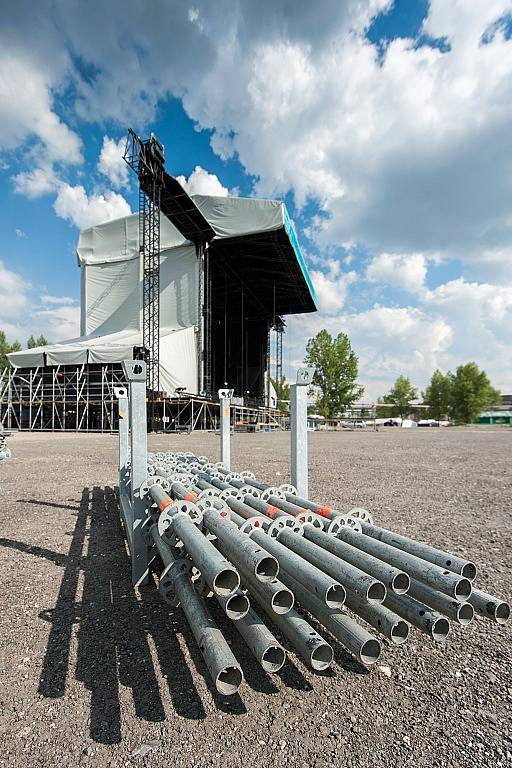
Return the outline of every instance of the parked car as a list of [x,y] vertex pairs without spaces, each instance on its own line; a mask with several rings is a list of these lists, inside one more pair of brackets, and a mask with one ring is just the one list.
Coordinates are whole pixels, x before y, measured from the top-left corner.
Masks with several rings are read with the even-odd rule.
[[439,427],[439,422],[434,419],[424,419],[418,421],[418,427]]
[[389,419],[384,422],[383,426],[393,427],[395,426],[397,427],[401,425],[401,422],[395,419]]

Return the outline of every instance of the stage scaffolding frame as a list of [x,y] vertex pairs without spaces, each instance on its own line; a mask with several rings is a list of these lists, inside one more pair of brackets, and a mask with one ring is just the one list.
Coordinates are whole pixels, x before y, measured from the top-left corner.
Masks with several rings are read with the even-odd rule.
[[[116,432],[118,428],[118,410],[114,388],[126,385],[121,363],[84,364],[78,365],[37,366],[32,368],[4,369],[0,374],[0,421],[6,429],[24,431],[80,432]],[[196,430],[218,430],[220,417],[219,401],[184,393],[175,397],[162,397],[148,404],[154,414],[153,432],[190,432]],[[231,403],[231,426],[234,431],[282,430],[289,428],[289,414],[262,406]]]

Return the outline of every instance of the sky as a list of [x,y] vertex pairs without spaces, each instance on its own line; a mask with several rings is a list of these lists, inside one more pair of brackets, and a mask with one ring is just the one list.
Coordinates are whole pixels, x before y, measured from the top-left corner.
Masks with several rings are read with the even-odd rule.
[[288,318],[284,347],[285,371],[291,378],[303,359],[307,339],[323,328],[348,334],[360,362],[360,379],[370,400],[386,392],[399,374],[408,375],[416,387],[424,389],[434,369],[449,370],[474,359],[502,392],[511,392],[512,259],[512,0],[303,0],[155,0],[149,5],[142,0],[41,0],[37,3],[2,3],[0,45],[0,329],[24,345],[32,332],[58,341],[79,335],[79,278],[75,250],[79,229],[138,210],[136,178],[121,160],[128,126],[145,136],[152,130],[165,145],[167,167],[191,192],[284,198],[294,221],[319,300],[319,312]]

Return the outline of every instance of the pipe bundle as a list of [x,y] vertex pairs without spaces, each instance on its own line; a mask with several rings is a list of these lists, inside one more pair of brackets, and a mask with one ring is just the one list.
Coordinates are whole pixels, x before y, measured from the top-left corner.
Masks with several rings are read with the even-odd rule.
[[150,454],[148,458],[148,476],[140,491],[147,503],[150,540],[163,565],[158,585],[163,598],[175,606],[181,604],[218,692],[227,695],[235,693],[243,680],[242,670],[208,609],[208,602],[216,601],[266,672],[277,672],[286,661],[286,651],[274,634],[275,629],[313,670],[325,670],[333,661],[332,636],[367,667],[375,663],[382,652],[382,638],[397,646],[406,642],[412,625],[436,641],[447,640],[451,622],[467,627],[476,613],[502,625],[510,618],[509,604],[473,587],[477,572],[475,564],[461,557],[377,526],[368,512],[357,507],[345,513],[299,496],[293,485],[273,486],[257,480],[252,472],[232,473],[224,466],[188,452]]

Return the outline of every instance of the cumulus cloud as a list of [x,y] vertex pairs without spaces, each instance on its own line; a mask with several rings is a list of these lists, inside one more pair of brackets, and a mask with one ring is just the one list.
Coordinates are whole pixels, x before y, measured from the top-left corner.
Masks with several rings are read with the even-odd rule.
[[[212,148],[224,159],[236,158],[256,180],[255,192],[270,197],[291,192],[300,207],[313,198],[321,209],[308,230],[319,249],[356,245],[375,255],[361,278],[379,285],[396,285],[409,292],[412,306],[387,307],[382,304],[354,311],[349,286],[355,279],[325,263],[315,264],[314,276],[323,312],[297,320],[301,335],[289,336],[294,359],[302,359],[303,337],[316,327],[350,331],[361,351],[361,367],[388,381],[403,370],[415,370],[420,380],[431,363],[451,367],[465,358],[481,360],[505,384],[503,329],[509,321],[507,295],[512,244],[512,132],[512,41],[502,21],[512,8],[511,0],[430,0],[421,39],[395,39],[377,47],[365,35],[376,14],[393,6],[392,0],[327,0],[319,4],[297,0],[291,13],[286,2],[240,0],[194,0],[193,6],[155,0],[151,15],[142,4],[93,1],[71,7],[62,0],[42,0],[36,5],[22,0],[3,9],[0,54],[0,147],[11,151],[32,140],[41,148],[41,161],[16,176],[16,189],[33,197],[53,190],[49,169],[63,178],[59,165],[80,162],[81,150],[74,128],[77,116],[86,121],[132,123],[142,130],[154,116],[159,102],[177,96],[198,128],[212,130]],[[55,210],[81,227],[129,211],[125,199],[118,192],[86,192],[83,187],[58,182]],[[466,277],[427,292],[425,272],[434,254],[463,263]],[[191,190],[217,194],[228,192],[217,178],[199,166],[184,182]],[[118,158],[101,171],[119,188],[123,184]],[[68,86],[77,100],[58,116],[56,101]],[[28,51],[26,43],[37,21],[38,38]],[[429,37],[445,39],[441,48],[428,44]]]
[[123,196],[112,191],[88,195],[84,187],[80,185],[74,186],[62,182],[54,205],[54,209],[58,216],[69,221],[82,229],[114,219],[129,215],[131,210],[129,205]]
[[[49,161],[60,161],[68,163],[79,163],[82,159],[80,137],[59,118],[53,108],[53,88],[58,84],[55,70],[51,71],[32,59],[30,50],[26,48],[16,48],[6,34],[0,47],[0,147],[8,150],[17,148],[25,142],[27,138],[34,137],[44,146],[45,154]],[[54,55],[59,58],[58,50]],[[3,29],[8,33],[7,27]]]
[[369,263],[366,272],[366,278],[371,282],[379,283],[400,288],[407,292],[414,293],[423,289],[427,272],[426,260],[424,254],[404,254],[382,253],[373,258]]
[[129,169],[123,158],[125,147],[125,138],[117,140],[104,135],[97,166],[99,171],[108,178],[114,187],[118,188],[127,187],[129,184]]
[[342,272],[338,261],[333,259],[328,262],[328,271],[312,270],[310,273],[314,286],[318,301],[319,311],[329,315],[336,314],[344,305],[349,287],[352,284],[358,279],[356,271]]
[[216,196],[228,196],[230,190],[223,186],[217,176],[208,172],[200,166],[198,164],[188,178],[182,175],[178,176],[177,180],[190,195],[196,194],[200,194]]
[[0,329],[4,331],[10,341],[19,340],[23,347],[30,336],[42,334],[54,342],[77,336],[79,332],[79,317],[80,311],[76,301],[70,297],[61,297],[45,294],[39,295],[37,287],[26,280],[22,275],[6,266],[5,262],[0,261]]
[[71,305],[75,303],[75,299],[71,297],[67,296],[55,296],[47,294],[42,294],[40,298],[43,305],[57,306],[62,305]]
[[37,167],[30,171],[24,171],[17,174],[12,179],[16,193],[24,195],[30,199],[35,199],[55,191],[58,185],[58,178],[52,166],[46,166],[42,167]]
[[2,328],[2,323],[6,324],[10,324],[25,313],[29,307],[28,290],[27,284],[19,274],[8,269],[4,263],[0,260],[0,328]]
[[77,306],[69,306],[59,306],[49,309],[42,309],[35,312],[35,318],[38,327],[43,327],[45,331],[44,335],[53,342],[57,341],[61,341],[79,336],[80,330],[80,308]]

